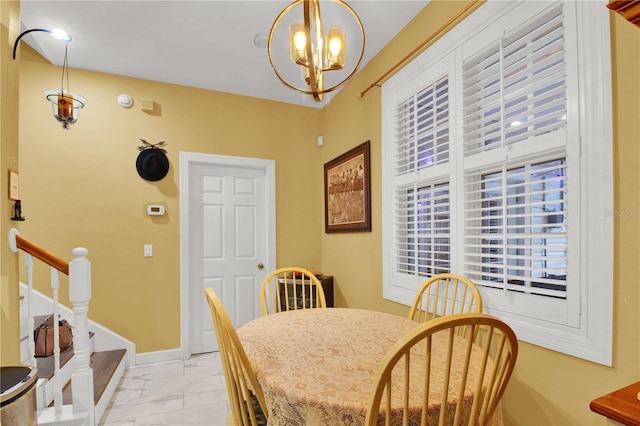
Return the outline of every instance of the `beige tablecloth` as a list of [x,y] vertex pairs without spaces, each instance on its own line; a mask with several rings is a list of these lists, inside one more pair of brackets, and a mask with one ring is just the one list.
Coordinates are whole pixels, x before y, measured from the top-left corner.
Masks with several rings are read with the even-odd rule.
[[[364,422],[368,398],[372,390],[373,380],[384,356],[398,339],[417,324],[403,317],[372,311],[349,309],[330,308],[290,311],[261,317],[239,328],[238,334],[263,390],[270,412],[269,425],[360,425]],[[410,394],[412,399],[421,400],[422,396],[421,386],[417,385]],[[495,424],[502,424],[500,410],[496,410]],[[465,405],[470,405],[472,395],[465,395]],[[436,416],[440,406],[435,406],[430,412]],[[437,371],[434,378],[437,383],[442,383]],[[434,344],[435,349],[444,346]]]

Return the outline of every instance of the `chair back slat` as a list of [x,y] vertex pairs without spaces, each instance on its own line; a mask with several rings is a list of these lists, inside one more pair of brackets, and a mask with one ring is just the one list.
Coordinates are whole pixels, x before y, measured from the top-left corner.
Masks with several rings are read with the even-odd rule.
[[[492,420],[514,368],[518,350],[518,343],[515,335],[508,325],[497,318],[486,314],[467,313],[448,315],[419,325],[407,333],[389,350],[377,372],[367,409],[365,425],[417,424],[424,425],[486,425]],[[461,333],[461,328],[467,331]]]
[[[419,322],[424,322],[432,320],[439,317],[461,313],[482,313],[483,308],[482,299],[479,291],[475,285],[467,278],[456,274],[439,274],[433,276],[423,283],[421,287],[417,292],[410,310],[409,319]],[[460,333],[468,333],[469,329],[459,329]]]
[[260,297],[261,314],[266,315],[283,311],[314,308],[326,308],[326,301],[322,285],[315,275],[311,272],[303,268],[295,267],[284,267],[276,270],[267,275],[261,284]]

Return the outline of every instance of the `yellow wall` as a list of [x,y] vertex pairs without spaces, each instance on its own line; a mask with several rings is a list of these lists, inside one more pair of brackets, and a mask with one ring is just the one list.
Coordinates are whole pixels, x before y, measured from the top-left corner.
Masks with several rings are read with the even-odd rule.
[[[606,423],[603,417],[591,412],[589,406],[590,400],[640,379],[640,297],[639,292],[640,190],[640,78],[640,29],[616,16],[611,18],[613,67],[615,210],[627,213],[615,218],[615,296],[613,369],[528,344],[522,342],[516,371],[503,400],[505,425],[593,425]],[[381,91],[375,87],[360,101],[355,95],[366,88],[406,54],[468,3],[460,1],[432,1],[393,42],[386,48],[323,110],[322,129],[326,139],[321,161],[327,161],[366,139],[371,139],[372,189],[372,232],[368,234],[329,234],[322,237],[322,270],[334,274],[337,287],[338,305],[379,310],[402,315],[408,314],[408,308],[382,299],[382,266],[380,146],[381,135],[380,122]]]
[[[92,295],[89,316],[136,343],[138,353],[175,348],[180,346],[179,193],[179,151],[276,159],[277,257],[278,266],[293,264],[317,268],[319,264],[319,237],[322,227],[322,186],[316,184],[323,176],[317,165],[320,110],[179,86],[72,69],[70,74],[71,88],[89,100],[78,119],[67,132],[53,118],[50,105],[41,93],[44,88],[56,88],[60,81],[61,69],[44,62],[26,47],[22,50],[20,92],[20,141],[24,222],[21,233],[24,237],[69,260],[73,246],[87,247],[92,265]],[[169,176],[157,182],[148,182],[138,176],[135,165],[141,138],[151,142],[166,141],[170,166]],[[146,215],[147,204],[164,204],[168,213],[160,219]],[[115,102],[119,93],[130,93],[135,103],[131,109],[124,109]],[[154,99],[157,113],[149,114],[141,110],[142,98]],[[143,258],[143,244],[154,244],[153,258]],[[43,280],[35,280],[39,290],[48,292],[43,284],[49,281],[43,272]],[[61,300],[67,299],[66,285],[61,285]]]
[[[334,280],[337,284],[335,299],[340,306],[374,309],[400,315],[408,315],[409,307],[383,299],[382,294],[382,244],[381,199],[381,92],[380,87],[373,87],[360,99],[359,94],[368,88],[397,63],[401,61],[425,40],[466,7],[469,2],[455,1],[433,1],[364,68],[356,76],[323,110],[322,131],[325,137],[325,148],[322,152],[322,162],[325,163],[350,148],[366,140],[371,140],[372,232],[364,234],[323,234],[322,270],[334,275]],[[430,43],[435,42],[444,32],[433,38]],[[464,16],[472,12],[472,7]]]
[[[64,256],[75,244],[88,247],[93,267],[93,295],[89,316],[137,343],[139,352],[176,348],[179,344],[179,305],[178,151],[190,151],[277,159],[278,264],[305,264],[335,276],[337,306],[361,307],[406,315],[409,308],[382,299],[381,260],[380,89],[374,88],[361,101],[355,96],[468,3],[460,1],[433,1],[322,111],[260,100],[133,79],[71,70],[72,89],[90,99],[78,122],[67,132],[61,131],[40,91],[59,84],[60,69],[50,66],[25,50],[20,65],[20,169],[26,221],[21,227],[23,235]],[[615,210],[630,214],[615,217],[614,367],[610,368],[523,343],[516,371],[503,401],[506,425],[604,425],[604,418],[589,411],[590,400],[640,378],[640,311],[638,246],[640,201],[638,188],[640,181],[640,107],[639,66],[640,30],[615,15],[612,19],[612,43],[614,106]],[[372,233],[323,234],[322,165],[365,140],[371,140],[372,210]],[[139,137],[154,142],[167,139],[172,169],[168,177],[154,185],[140,179],[134,168]],[[165,202],[169,213],[165,221],[155,222],[143,213],[145,204]],[[153,98],[162,109],[159,115],[148,115],[139,110],[140,98]],[[138,104],[130,111],[116,105],[116,95],[129,92]],[[142,244],[154,243],[154,258],[142,258]],[[311,205],[297,203],[294,212],[286,204],[302,195]],[[322,133],[326,144],[319,149],[314,141]]]
[[8,173],[10,169],[19,170],[18,163],[18,65],[12,58],[13,42],[19,34],[19,2],[0,1],[0,149],[0,173],[2,185],[0,187],[0,242],[0,310],[0,333],[2,337],[0,344],[0,365],[12,365],[19,364],[19,355],[15,350],[15,342],[19,342],[19,327],[20,323],[18,281],[17,269],[18,265],[18,256],[10,252],[7,245],[9,230],[13,227],[19,227],[19,223],[10,220],[13,215],[13,201],[9,200]]

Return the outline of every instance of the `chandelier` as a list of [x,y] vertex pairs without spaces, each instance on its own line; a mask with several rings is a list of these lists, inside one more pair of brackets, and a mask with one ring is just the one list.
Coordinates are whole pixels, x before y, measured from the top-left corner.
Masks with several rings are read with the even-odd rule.
[[[286,86],[303,93],[312,95],[315,101],[322,101],[323,95],[336,89],[354,75],[364,55],[365,33],[361,20],[353,9],[342,0],[327,0],[322,2],[325,13],[323,22],[320,11],[320,0],[296,0],[288,6],[278,15],[271,28],[268,39],[268,54],[271,65],[278,79]],[[347,48],[347,26],[351,37],[354,37],[359,48],[350,53],[352,59],[348,61]],[[279,48],[278,52],[272,47],[275,40]],[[288,31],[282,29],[288,23]],[[285,51],[284,46],[289,46]]]

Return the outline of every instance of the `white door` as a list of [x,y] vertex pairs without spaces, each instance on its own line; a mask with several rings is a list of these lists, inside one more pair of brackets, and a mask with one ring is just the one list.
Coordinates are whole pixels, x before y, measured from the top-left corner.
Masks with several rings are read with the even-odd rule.
[[[183,341],[183,351],[187,345],[189,354],[218,350],[210,311],[204,295],[204,288],[212,287],[222,301],[233,323],[237,327],[259,316],[259,291],[262,280],[275,263],[274,176],[274,162],[270,160],[261,160],[233,157],[205,155],[207,161],[187,161],[188,174],[188,197],[186,201],[188,212],[184,212],[188,218],[187,230],[181,227],[181,238],[188,236],[187,260],[182,264],[189,269],[181,274],[188,282],[189,301],[187,313],[182,315],[182,321],[188,321],[188,341]],[[187,184],[181,180],[181,192]]]

